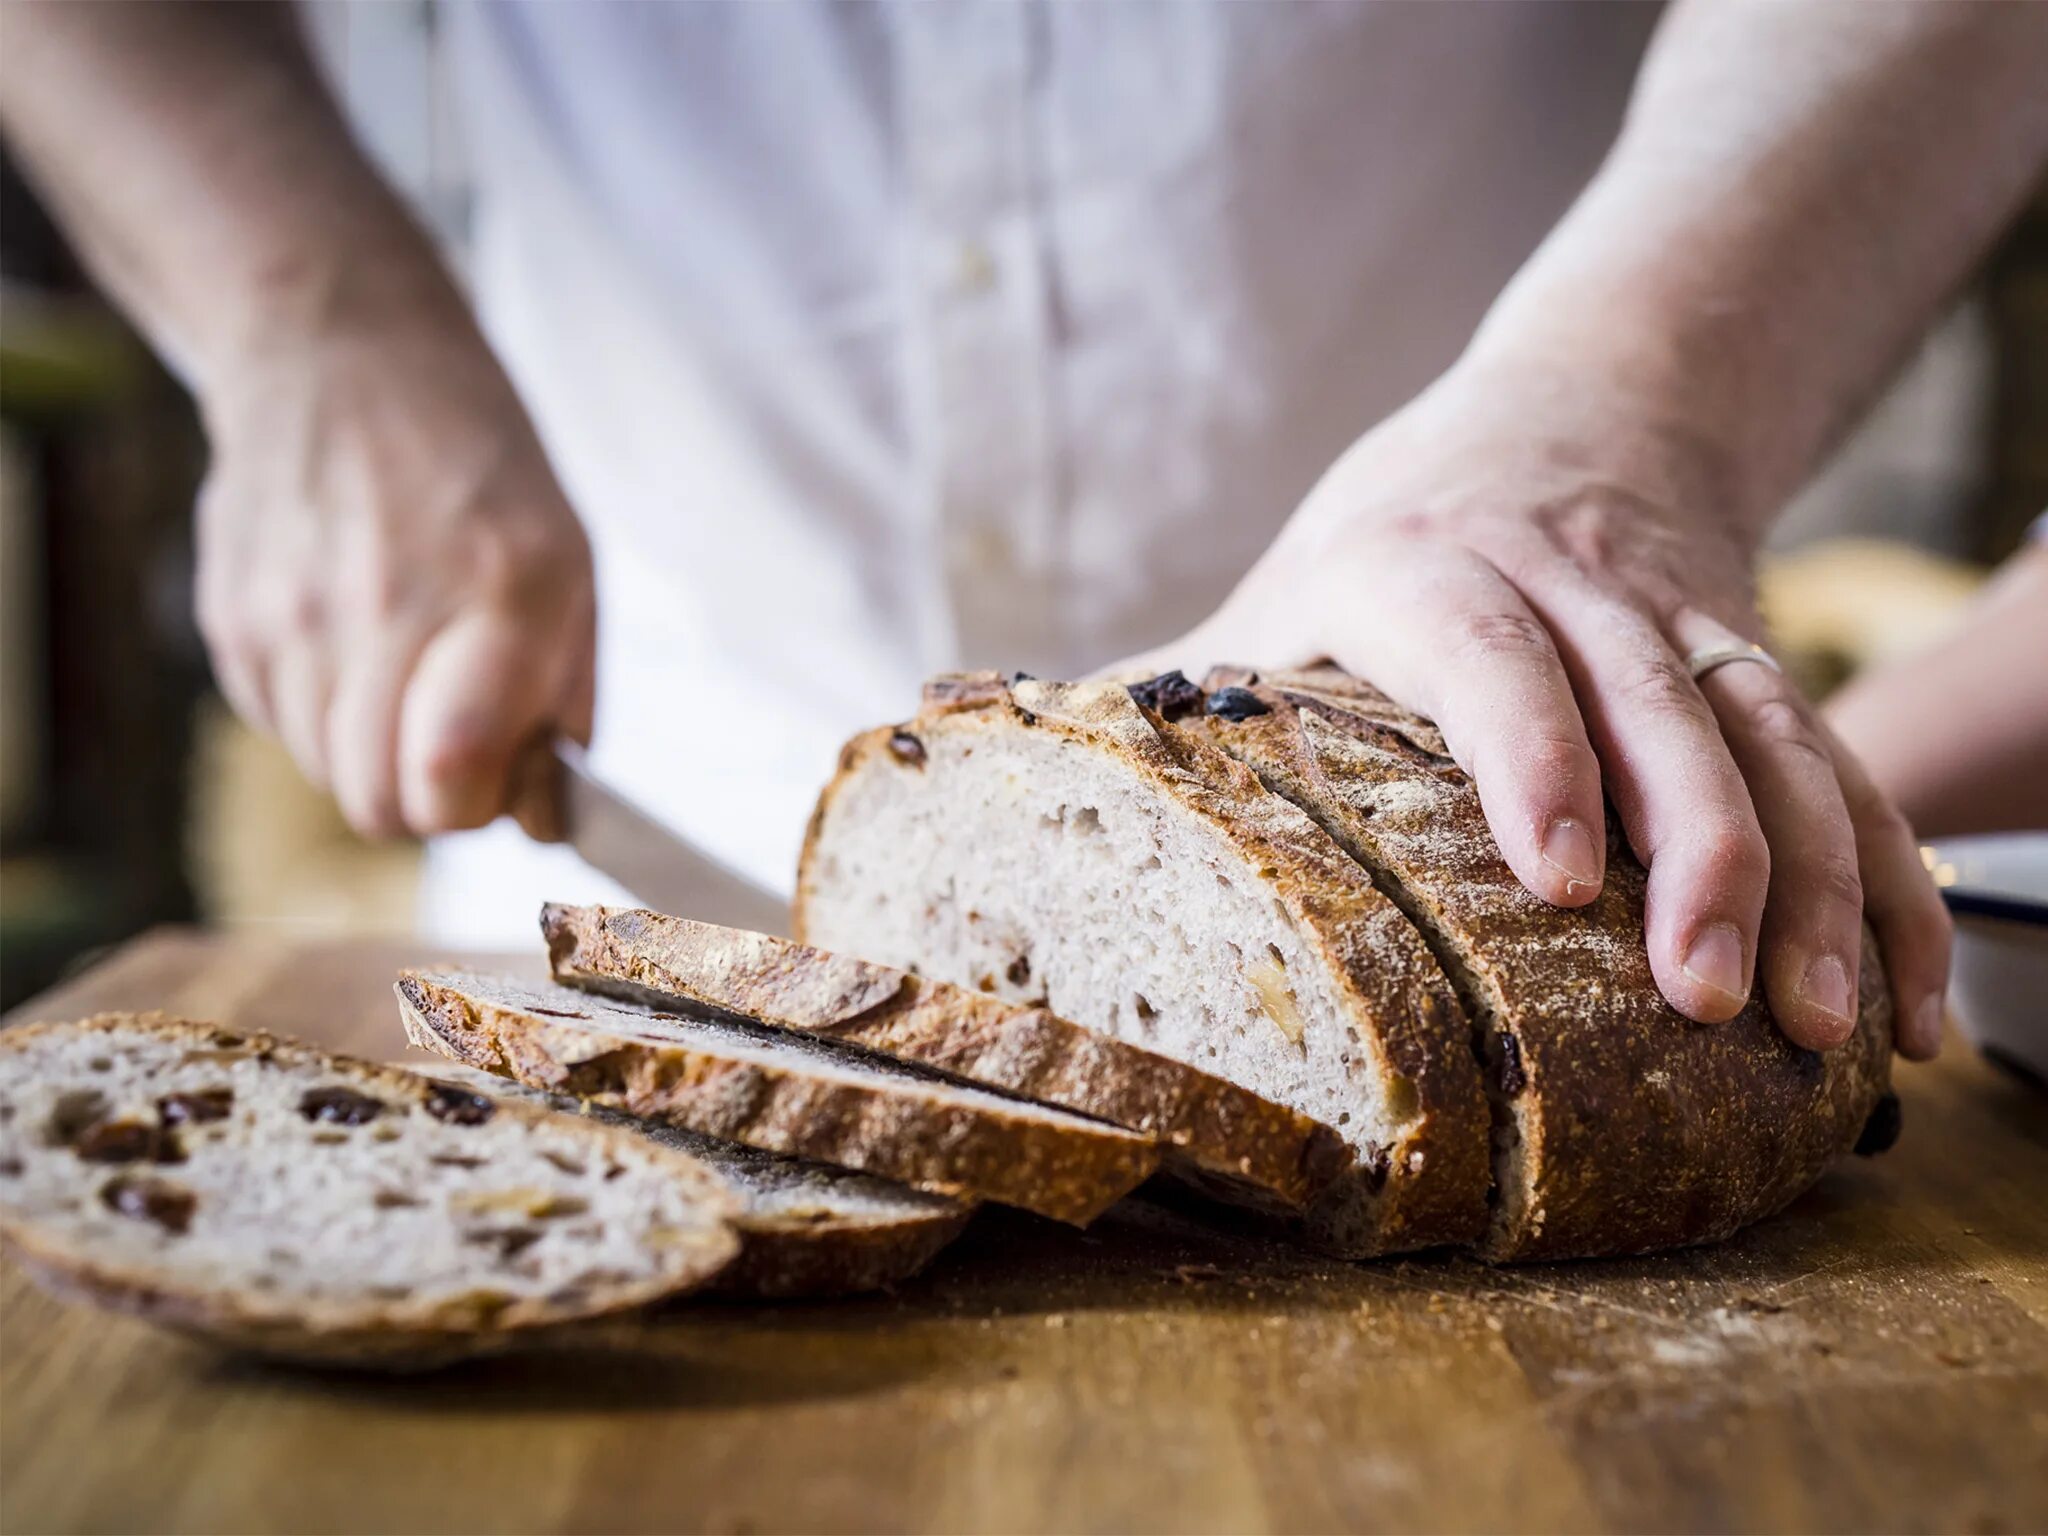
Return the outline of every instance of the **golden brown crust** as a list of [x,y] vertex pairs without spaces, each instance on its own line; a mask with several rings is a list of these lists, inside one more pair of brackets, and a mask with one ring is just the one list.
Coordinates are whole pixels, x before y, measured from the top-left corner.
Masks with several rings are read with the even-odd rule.
[[[1889,1079],[1890,1003],[1869,935],[1859,1029],[1848,1045],[1820,1056],[1789,1044],[1759,998],[1728,1024],[1701,1026],[1676,1013],[1657,991],[1642,938],[1646,873],[1616,834],[1610,840],[1607,881],[1599,898],[1580,910],[1555,909],[1526,891],[1499,855],[1471,780],[1448,756],[1434,728],[1353,679],[1271,673],[1251,690],[1272,712],[1233,723],[1207,718],[1197,729],[1310,811],[1399,895],[1495,1034],[1485,1042],[1496,1096],[1522,1141],[1500,1165],[1521,1187],[1504,1187],[1484,1250],[1493,1259],[1534,1259],[1630,1252],[1716,1240],[1786,1204],[1852,1145]],[[1246,685],[1248,673],[1219,668],[1209,685]]]
[[938,1193],[1008,1204],[1082,1226],[1155,1171],[1160,1149],[1152,1138],[1074,1117],[1065,1121],[966,1101],[947,1085],[854,1080],[809,1070],[799,1057],[783,1065],[606,1029],[596,1018],[546,1017],[484,996],[490,978],[436,977],[407,972],[397,985],[412,1042],[475,1067],[534,1086],[769,1151],[864,1171]]
[[811,1033],[938,1069],[952,1076],[1100,1118],[1160,1138],[1170,1162],[1189,1164],[1237,1198],[1277,1212],[1300,1212],[1341,1172],[1348,1157],[1335,1133],[1304,1116],[1194,1067],[1074,1025],[1040,1007],[1021,1006],[888,967],[776,938],[641,910],[547,905],[541,919],[555,977],[566,983],[656,1004],[677,999],[776,1027]]
[[[703,1285],[734,1259],[740,1242],[728,1225],[689,1235],[699,1260],[686,1272],[593,1288],[578,1297],[500,1299],[489,1305],[448,1304],[429,1313],[400,1304],[272,1297],[253,1291],[212,1291],[178,1283],[145,1263],[111,1266],[54,1239],[33,1220],[0,1212],[0,1246],[50,1293],[102,1307],[235,1348],[310,1363],[416,1370],[504,1349],[535,1335],[554,1337],[588,1324],[641,1311],[659,1300]],[[46,1033],[70,1030],[149,1035],[196,1049],[239,1052],[287,1067],[311,1066],[389,1099],[424,1101],[432,1085],[414,1075],[269,1034],[162,1015],[116,1013],[76,1021],[26,1024],[0,1032],[0,1055],[24,1048]],[[721,1180],[681,1153],[648,1148],[624,1131],[586,1122],[578,1124],[596,1149],[616,1146],[672,1162],[676,1178],[701,1184],[702,1199],[724,1218],[736,1209]],[[500,1099],[496,1113],[524,1121],[559,1118],[551,1111]]]
[[841,1223],[812,1228],[762,1223],[742,1226],[743,1245],[739,1255],[708,1289],[718,1295],[772,1299],[818,1299],[884,1289],[915,1276],[964,1229],[972,1216],[972,1207],[964,1205],[951,1214],[887,1223]]
[[[900,1189],[901,1205],[880,1204],[859,1186],[887,1187],[865,1176],[759,1153],[736,1144],[722,1144],[716,1154],[686,1146],[676,1148],[703,1160],[730,1183],[740,1204],[731,1221],[741,1240],[741,1250],[706,1289],[709,1294],[776,1299],[833,1297],[882,1288],[912,1277],[965,1228],[975,1208],[972,1204]],[[396,1068],[490,1095],[509,1093],[663,1142],[664,1127],[438,1058],[431,1065],[414,1060],[390,1063]],[[786,1167],[807,1171],[815,1180],[808,1197],[795,1206],[777,1195],[789,1186],[771,1177],[765,1198],[749,1169]]]
[[903,732],[1040,730],[1109,755],[1224,838],[1267,878],[1304,939],[1318,951],[1357,1027],[1376,1039],[1387,1070],[1388,1102],[1414,1105],[1407,1133],[1379,1168],[1361,1169],[1328,1191],[1307,1223],[1315,1231],[1343,1194],[1372,1206],[1371,1231],[1320,1234],[1357,1253],[1403,1250],[1476,1239],[1485,1222],[1487,1108],[1459,1004],[1438,966],[1406,920],[1319,829],[1226,756],[1168,732],[1136,707],[1121,686],[1021,682],[1013,687],[991,672],[937,680],[926,688],[924,708],[912,723],[870,731],[848,743],[812,817],[800,868],[794,908],[795,931],[801,939],[815,879],[819,837],[837,795]]

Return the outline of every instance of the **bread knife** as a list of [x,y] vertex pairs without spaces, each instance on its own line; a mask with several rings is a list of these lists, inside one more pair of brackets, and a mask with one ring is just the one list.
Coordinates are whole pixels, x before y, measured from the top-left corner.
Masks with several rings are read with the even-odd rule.
[[788,906],[780,897],[678,834],[592,773],[584,750],[571,740],[560,739],[534,747],[522,756],[515,771],[514,815],[528,834],[545,843],[567,843],[585,861],[650,906],[668,914],[781,935],[789,930]]

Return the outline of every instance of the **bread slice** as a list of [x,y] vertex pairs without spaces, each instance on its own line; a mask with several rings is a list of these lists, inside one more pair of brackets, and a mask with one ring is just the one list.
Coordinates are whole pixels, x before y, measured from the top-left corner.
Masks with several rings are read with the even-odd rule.
[[915,721],[855,738],[814,814],[799,874],[797,937],[1030,1005],[1217,1075],[1333,1127],[1349,1148],[1349,1166],[1316,1197],[1306,1228],[1322,1245],[1354,1255],[1476,1239],[1486,1223],[1487,1107],[1458,1001],[1415,929],[1313,821],[1232,760],[1169,731],[1116,684],[1065,685],[977,674],[938,680]]
[[728,1019],[659,1010],[549,984],[460,972],[407,973],[397,985],[408,1035],[416,1045],[522,1083],[768,1151],[851,1168],[952,1197],[993,1200],[1082,1226],[1154,1172],[1160,1156],[1155,1139],[1063,1111],[972,1088],[855,1049]]
[[833,1039],[934,1068],[955,1078],[1077,1111],[1160,1138],[1170,1170],[1242,1204],[1282,1217],[1300,1215],[1347,1162],[1340,1139],[1312,1119],[1182,1062],[1079,1027],[1037,1006],[1021,1006],[875,963],[764,935],[639,910],[548,905],[541,918],[555,977],[566,984],[661,1007],[682,1004]]
[[1732,1022],[1704,1027],[1681,1016],[1658,993],[1643,940],[1646,873],[1618,835],[1611,835],[1602,894],[1582,909],[1556,909],[1527,892],[1499,854],[1471,778],[1451,759],[1435,727],[1333,668],[1258,678],[1239,669],[1217,669],[1207,687],[1247,689],[1258,709],[1192,710],[1177,727],[1229,752],[1317,819],[1416,922],[1454,982],[1476,1029],[1495,1113],[1497,1203],[1483,1249],[1493,1259],[1541,1259],[1633,1252],[1718,1239],[1786,1204],[1853,1144],[1889,1080],[1890,1006],[1875,952],[1865,959],[1859,1029],[1848,1045],[1822,1055],[1789,1044],[1758,997]]
[[970,1204],[852,1171],[781,1156],[659,1122],[640,1119],[454,1063],[412,1061],[393,1064],[473,1093],[534,1103],[638,1134],[692,1157],[718,1173],[741,1202],[732,1222],[741,1237],[741,1251],[709,1287],[718,1294],[785,1299],[844,1295],[891,1286],[916,1274],[965,1227],[973,1212]]
[[0,1239],[45,1289],[265,1354],[328,1363],[419,1367],[627,1310],[704,1285],[738,1253],[734,1198],[717,1175],[696,1160],[605,1126],[489,1098],[282,1039],[153,1015],[108,1015],[78,1023],[27,1025],[0,1033]]

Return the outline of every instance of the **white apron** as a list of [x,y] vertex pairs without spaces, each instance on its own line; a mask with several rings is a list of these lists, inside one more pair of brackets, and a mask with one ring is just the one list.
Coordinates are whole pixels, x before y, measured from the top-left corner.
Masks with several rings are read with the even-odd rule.
[[[1631,5],[1330,3],[498,4],[451,7],[448,38],[476,197],[470,261],[479,310],[595,543],[600,606],[598,767],[652,810],[765,882],[788,888],[806,815],[845,735],[909,711],[926,673],[976,664],[1071,676],[1168,637],[1215,606],[1337,452],[1452,362],[1497,291],[1562,213],[1611,142],[1655,9]],[[503,824],[432,847],[422,905],[426,928],[445,943],[530,945],[539,901],[619,896],[565,851],[536,849]]]

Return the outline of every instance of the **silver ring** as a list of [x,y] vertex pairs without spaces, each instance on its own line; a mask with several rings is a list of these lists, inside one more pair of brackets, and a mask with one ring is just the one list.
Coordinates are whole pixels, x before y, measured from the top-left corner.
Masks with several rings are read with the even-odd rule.
[[1685,657],[1685,666],[1696,683],[1721,666],[1736,662],[1754,662],[1764,665],[1772,671],[1782,673],[1782,666],[1765,648],[1756,644],[1738,642],[1713,645],[1695,650]]

